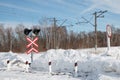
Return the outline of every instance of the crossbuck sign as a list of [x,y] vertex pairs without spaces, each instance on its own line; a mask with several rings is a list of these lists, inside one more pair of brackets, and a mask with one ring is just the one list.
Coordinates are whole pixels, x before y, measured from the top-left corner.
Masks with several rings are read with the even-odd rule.
[[[30,48],[29,50],[27,51],[27,54],[28,54],[34,51],[35,52],[38,53],[38,50],[35,48],[34,47],[37,47],[38,48],[38,44],[35,43],[37,42],[38,39],[38,37],[36,37],[32,40],[31,38],[27,37],[26,39],[27,39],[28,42],[30,43],[26,46],[26,48]],[[30,48],[31,47],[31,48]]]
[[40,32],[40,29],[35,28],[31,29],[25,28],[24,31],[25,36],[26,34],[26,39],[28,43],[26,46],[27,50],[26,54],[27,52],[27,54],[31,54],[31,62],[33,62],[33,52],[38,53],[38,49],[37,51],[38,47],[38,44],[37,44],[39,32]]

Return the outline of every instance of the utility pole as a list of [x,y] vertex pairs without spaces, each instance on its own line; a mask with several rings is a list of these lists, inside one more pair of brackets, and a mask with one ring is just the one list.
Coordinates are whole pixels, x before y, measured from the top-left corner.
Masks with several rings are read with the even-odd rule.
[[103,12],[104,13],[108,11],[106,10],[104,11],[94,12],[94,14],[93,12],[94,18],[95,23],[94,21],[95,33],[95,52],[97,49],[97,18],[104,18]]
[[[57,20],[54,16],[54,18],[47,18],[50,19],[52,22],[53,20],[53,27],[55,28],[51,28],[51,30],[53,33],[53,48],[56,48],[54,49],[58,48],[58,43],[57,34],[58,36],[57,32],[59,29],[59,27],[61,27],[67,20],[66,18],[60,25],[60,26],[57,27],[57,21],[59,21],[61,20]],[[52,40],[51,39],[51,41],[52,41]]]
[[95,17],[95,24],[94,22],[95,26],[94,24],[95,30],[95,52],[97,49],[97,12],[94,13]]
[[[53,41],[53,46],[50,47],[56,48],[56,29],[57,25],[56,24],[58,20],[54,17],[55,18],[46,18],[49,20],[53,22],[53,28],[51,28],[51,38],[53,35],[53,39],[50,39],[50,42]],[[48,44],[50,44],[46,41],[47,48],[48,48]],[[47,36],[47,38],[48,38],[48,37]]]
[[57,21],[55,17],[53,18],[54,26],[54,31],[53,29],[54,33],[54,47],[56,50],[56,23]]
[[56,27],[56,23],[57,21],[55,17],[53,18],[54,26],[55,27]]
[[12,52],[12,31],[10,34],[10,52]]
[[94,17],[94,24],[89,21],[91,20],[87,20],[87,19],[83,17],[81,18],[85,20],[85,22],[79,22],[75,24],[85,23],[88,23],[92,25],[94,28],[95,26],[95,52],[97,49],[97,18],[104,18],[104,15],[103,14],[108,11],[106,10],[104,11],[95,12],[93,13]]

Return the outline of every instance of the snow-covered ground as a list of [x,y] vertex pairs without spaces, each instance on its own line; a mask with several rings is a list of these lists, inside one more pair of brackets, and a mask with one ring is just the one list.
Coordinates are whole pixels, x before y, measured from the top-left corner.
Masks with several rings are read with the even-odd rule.
[[[94,48],[88,49],[81,49],[75,50],[71,49],[67,50],[59,49],[53,49],[46,51],[48,52],[43,52],[35,54],[34,55],[34,59],[33,63],[31,63],[31,66],[28,73],[25,70],[25,66],[27,65],[23,64],[27,61],[31,62],[30,56],[30,54],[28,55],[24,53],[25,54],[19,54],[8,52],[7,53],[3,52],[0,53],[0,80],[120,80],[120,47],[110,47],[112,48],[108,51],[107,52],[107,48],[98,48],[97,52],[95,52]],[[15,65],[12,65],[10,70],[7,70],[7,61],[9,60],[14,62],[14,64]],[[78,65],[78,68],[77,75],[75,74],[74,65],[76,61]],[[48,62],[51,61],[52,67],[52,72],[50,75],[49,71],[49,67]],[[17,62],[15,64],[14,60],[15,61]],[[22,67],[21,65],[22,63]]]

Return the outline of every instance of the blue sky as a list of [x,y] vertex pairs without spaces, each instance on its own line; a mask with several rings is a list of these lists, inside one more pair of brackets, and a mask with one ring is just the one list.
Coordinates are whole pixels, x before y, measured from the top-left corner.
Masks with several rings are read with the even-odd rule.
[[72,27],[68,27],[69,30],[74,30],[75,32],[84,31],[94,31],[94,27],[92,25],[88,24],[82,24],[76,25],[75,23],[83,21],[85,21],[81,18],[82,16],[91,21],[91,23],[94,23],[94,16],[91,14],[94,13],[96,11],[104,10],[108,10],[108,12],[104,13],[105,18],[99,18],[98,21],[98,30],[100,30],[105,31],[107,23],[108,24],[112,24],[116,27],[119,27],[120,29],[120,7],[120,0],[0,0],[0,23],[7,23],[12,24],[12,25],[21,23],[26,25],[27,24],[31,25],[35,24],[39,24],[39,20],[44,17],[51,18],[55,17],[55,18],[59,20],[57,23],[58,25],[62,23],[66,18],[68,20],[63,24],[66,25],[75,25]]

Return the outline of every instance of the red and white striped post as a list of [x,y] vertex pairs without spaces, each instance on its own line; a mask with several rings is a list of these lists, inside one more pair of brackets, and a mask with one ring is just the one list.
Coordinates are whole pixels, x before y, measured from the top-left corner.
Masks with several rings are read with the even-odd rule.
[[28,61],[26,61],[25,64],[26,64],[25,69],[26,72],[29,72],[29,68],[30,66]]
[[107,25],[106,28],[107,37],[107,41],[108,51],[110,50],[110,39],[112,35],[112,30],[110,25]]
[[49,66],[49,72],[51,75],[52,71],[52,64],[50,60],[48,64]]
[[7,60],[7,70],[9,71],[11,67],[10,64],[10,60]]
[[77,60],[74,64],[74,65],[75,77],[77,77],[78,73],[77,75],[78,69],[78,65]]

